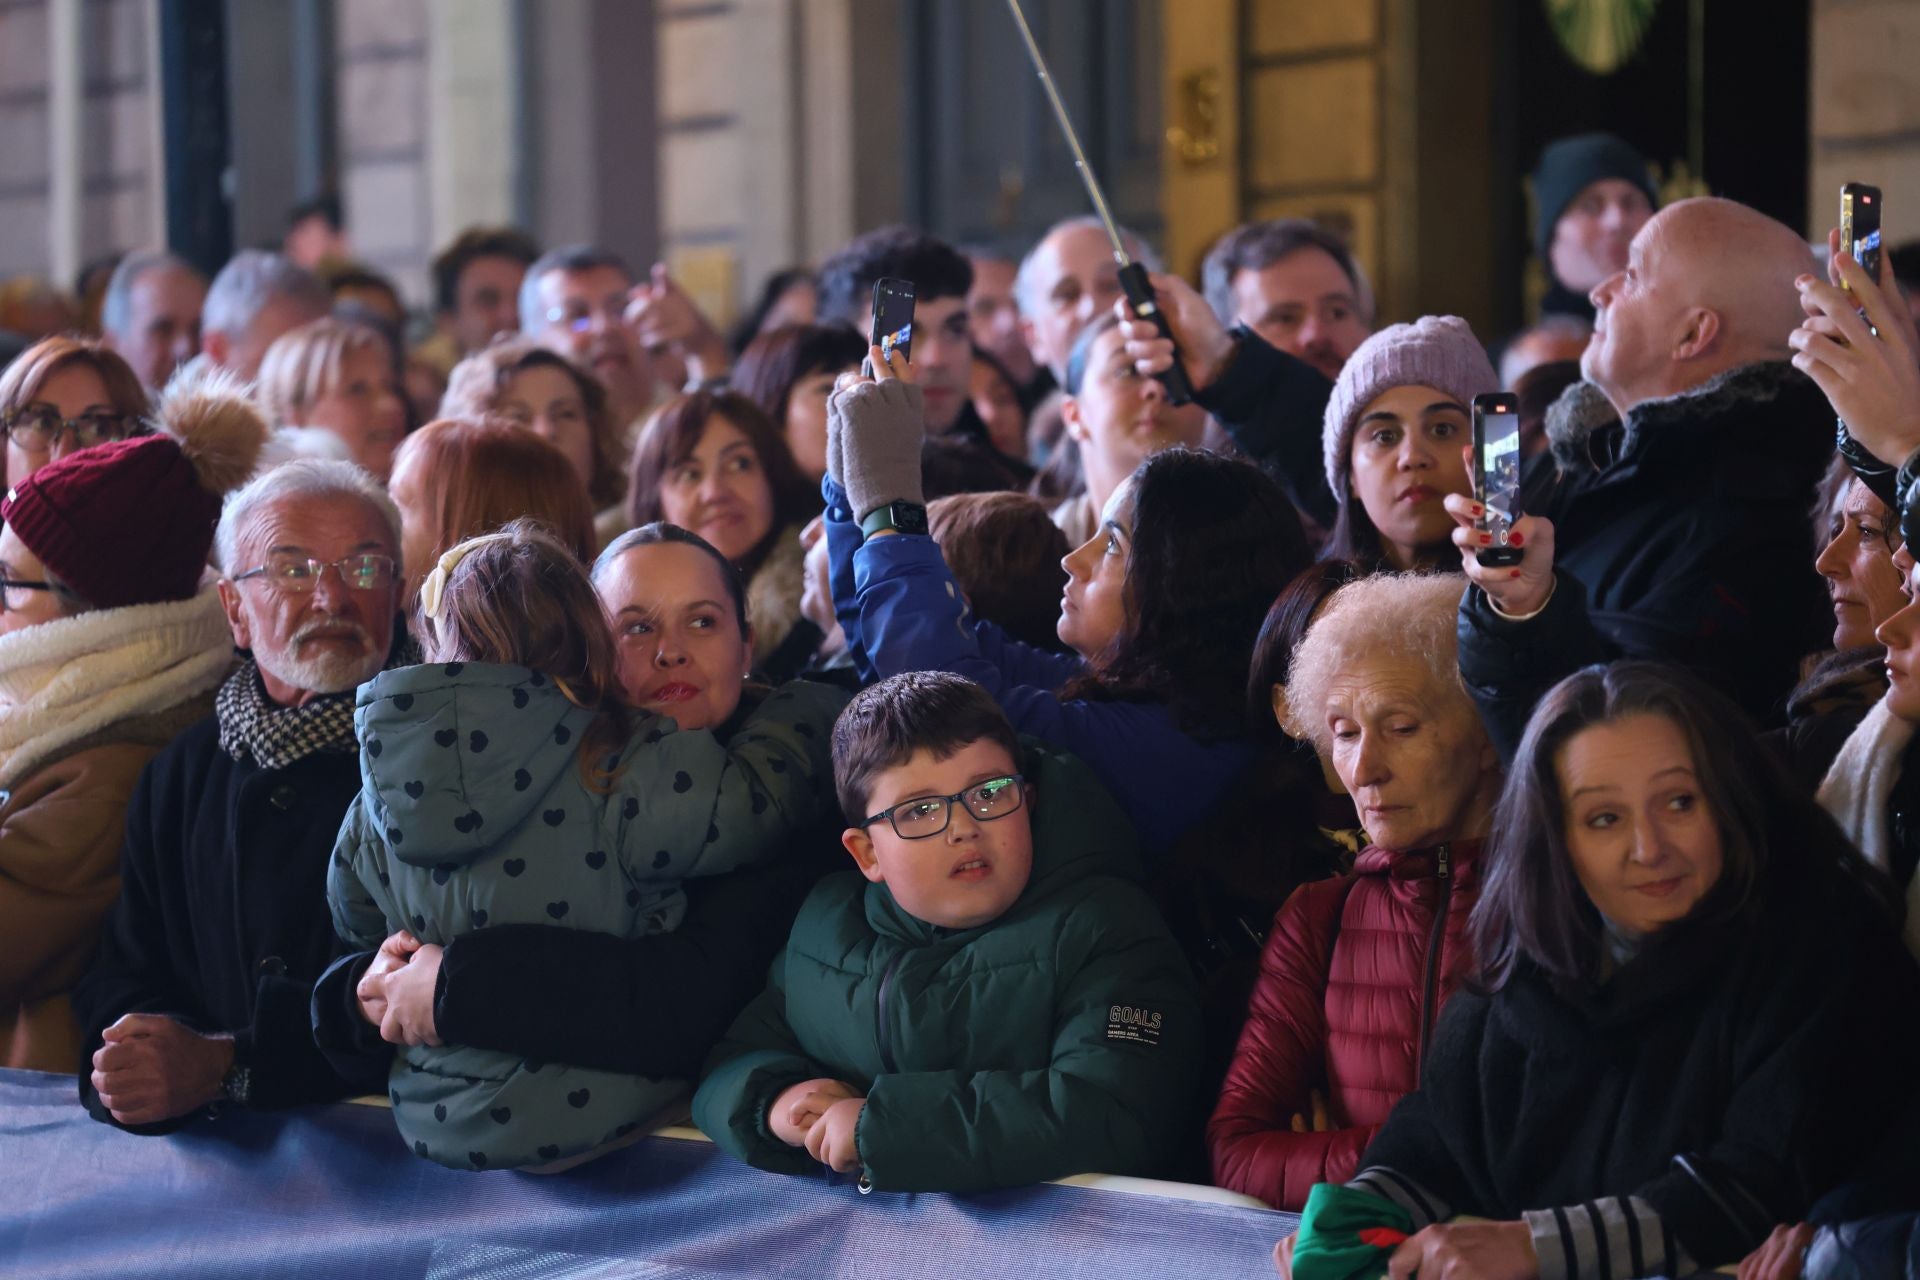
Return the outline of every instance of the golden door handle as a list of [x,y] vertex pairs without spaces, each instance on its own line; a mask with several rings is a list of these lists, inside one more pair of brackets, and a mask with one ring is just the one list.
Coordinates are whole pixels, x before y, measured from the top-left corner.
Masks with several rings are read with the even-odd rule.
[[1179,121],[1168,127],[1165,134],[1167,142],[1184,164],[1194,168],[1218,160],[1223,150],[1219,132],[1222,92],[1222,77],[1216,69],[1209,68],[1181,76],[1176,95]]
[[1025,186],[1023,169],[1009,164],[1001,169],[994,205],[993,221],[998,228],[1009,229],[1016,226]]

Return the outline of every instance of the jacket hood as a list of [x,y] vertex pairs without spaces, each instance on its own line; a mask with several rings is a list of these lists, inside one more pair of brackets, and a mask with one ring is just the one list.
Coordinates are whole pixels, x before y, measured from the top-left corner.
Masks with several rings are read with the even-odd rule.
[[520,825],[569,769],[578,769],[580,740],[594,720],[594,712],[574,706],[544,675],[521,666],[454,662],[387,670],[359,688],[355,716],[365,803],[398,859],[414,866],[465,865]]
[[[1805,424],[1806,414],[1819,412],[1827,403],[1811,380],[1784,361],[1766,361],[1735,367],[1679,395],[1642,402],[1628,414],[1618,452],[1626,455],[1644,434],[1701,425],[1730,413],[1763,429],[1778,420]],[[1583,380],[1572,385],[1547,411],[1545,428],[1555,462],[1563,472],[1600,471],[1610,464],[1594,434],[1620,420],[1618,413],[1596,385]],[[1826,449],[1831,450],[1832,431],[1824,428],[1815,434]]]
[[[1129,819],[1089,767],[1073,755],[1022,736],[1023,775],[1030,790],[1029,815],[1034,856],[1026,888],[1002,916],[976,928],[990,929],[1094,875],[1111,875],[1137,882],[1145,875],[1138,835]],[[906,913],[883,883],[866,886],[866,918],[876,932],[921,943],[949,932]]]

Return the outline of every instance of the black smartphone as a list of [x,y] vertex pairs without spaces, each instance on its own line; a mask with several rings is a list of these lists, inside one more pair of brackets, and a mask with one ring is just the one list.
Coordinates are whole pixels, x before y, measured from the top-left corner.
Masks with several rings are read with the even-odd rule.
[[1880,281],[1882,202],[1882,194],[1879,188],[1862,183],[1846,183],[1841,190],[1841,212],[1840,231],[1842,247],[1855,259],[1876,283]]
[[1509,393],[1495,393],[1476,396],[1472,404],[1473,430],[1473,482],[1476,499],[1484,505],[1484,514],[1475,527],[1494,536],[1494,544],[1477,550],[1479,563],[1492,567],[1509,567],[1520,564],[1523,552],[1506,541],[1512,525],[1519,515],[1520,466],[1520,430],[1517,396]]
[[915,299],[914,287],[910,281],[896,278],[882,278],[875,282],[872,297],[873,318],[870,345],[881,347],[882,355],[888,357],[897,348],[910,363]]

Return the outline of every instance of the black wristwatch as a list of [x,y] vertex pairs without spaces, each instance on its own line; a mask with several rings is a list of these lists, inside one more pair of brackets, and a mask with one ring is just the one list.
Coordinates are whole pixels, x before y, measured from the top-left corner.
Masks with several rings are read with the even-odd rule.
[[926,507],[921,504],[903,501],[896,501],[875,509],[862,520],[860,525],[863,535],[869,537],[880,531],[891,529],[903,534],[927,535],[929,528]]
[[249,1105],[252,1085],[251,1067],[235,1061],[224,1075],[221,1084],[222,1095],[229,1101],[243,1107]]

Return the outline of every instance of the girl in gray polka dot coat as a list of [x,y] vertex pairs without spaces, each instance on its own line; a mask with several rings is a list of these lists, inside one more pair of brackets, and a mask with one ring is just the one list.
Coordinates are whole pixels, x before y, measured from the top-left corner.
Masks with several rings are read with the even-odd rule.
[[[830,731],[846,695],[824,685],[792,684],[770,697],[724,746],[708,731],[679,732],[669,719],[619,709],[611,638],[585,572],[558,543],[523,521],[447,552],[423,589],[416,629],[431,663],[387,672],[359,688],[356,715],[363,791],[343,822],[328,877],[335,930],[354,948],[368,949],[403,927],[424,942],[444,945],[464,932],[504,924],[556,924],[628,937],[673,930],[684,912],[683,877],[722,873],[781,853],[787,840],[819,816],[821,797],[831,792]],[[402,1049],[390,1077],[390,1094],[400,1134],[418,1154],[455,1168],[484,1169],[537,1165],[583,1154],[629,1133],[682,1092],[683,1084],[532,1061],[490,1050],[445,1046]]]

